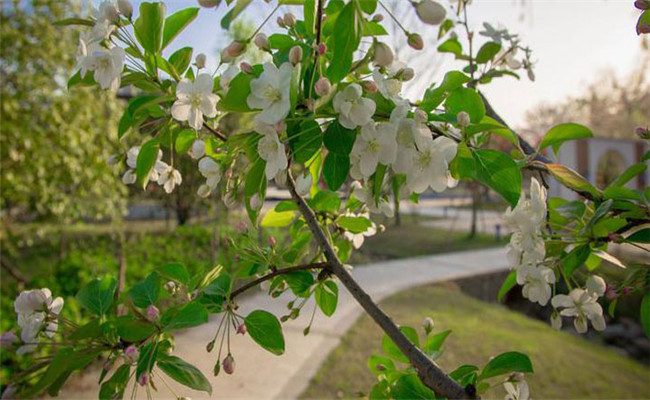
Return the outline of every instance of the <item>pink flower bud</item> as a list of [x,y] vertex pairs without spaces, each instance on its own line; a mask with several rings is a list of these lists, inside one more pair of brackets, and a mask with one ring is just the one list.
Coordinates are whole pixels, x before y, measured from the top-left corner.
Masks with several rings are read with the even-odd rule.
[[289,53],[289,61],[294,65],[295,65],[301,62],[303,54],[302,47],[298,45],[292,47]]
[[640,137],[642,139],[650,139],[650,129],[639,126],[635,130],[636,135]]
[[622,294],[625,295],[629,294],[632,290],[632,288],[628,286],[622,288]]
[[391,48],[386,44],[382,42],[376,42],[374,46],[373,60],[375,65],[381,67],[386,67],[392,64],[394,60],[394,54]]
[[408,35],[408,42],[409,46],[416,50],[422,50],[424,46],[423,40],[421,36],[416,33],[412,33]]
[[461,127],[465,127],[469,126],[470,122],[470,117],[468,113],[464,111],[460,111],[457,115],[457,119],[458,123]]
[[283,20],[285,25],[290,28],[295,26],[296,22],[296,17],[291,13],[289,12],[285,14]]
[[637,0],[634,2],[634,6],[638,9],[641,10],[645,10],[650,9],[650,1],[646,0]]
[[250,74],[253,72],[253,68],[252,67],[249,63],[244,61],[240,63],[240,67],[241,71],[245,73]]
[[160,316],[160,313],[158,309],[155,305],[149,305],[146,310],[146,317],[149,321],[154,322],[158,320]]
[[128,346],[124,351],[124,355],[128,363],[129,362],[136,362],[138,359],[139,353],[136,347],[134,346]]
[[197,55],[195,59],[195,64],[198,69],[200,69],[205,68],[207,59],[206,55],[203,53],[201,53]]
[[286,26],[282,17],[280,16],[278,16],[276,21],[279,26],[283,28],[286,27]]
[[226,55],[231,58],[235,58],[241,55],[245,51],[245,47],[246,47],[244,43],[237,41],[233,41],[225,50]]
[[372,21],[377,22],[382,22],[384,20],[384,16],[381,14],[377,14],[373,16]]
[[229,354],[228,354],[226,358],[223,361],[223,369],[225,373],[229,374],[233,374],[235,369],[235,361],[233,357]]
[[267,37],[264,33],[259,33],[255,36],[254,40],[254,44],[261,50],[266,51],[270,50],[270,45],[269,41]]
[[609,285],[608,285],[606,290],[605,292],[605,296],[608,300],[612,301],[616,299],[618,297],[618,293],[616,292],[615,288]]
[[247,331],[245,324],[240,324],[237,328],[236,333],[238,334],[245,335]]
[[409,81],[413,79],[415,74],[413,68],[407,67],[402,70],[400,74],[400,77],[402,81]]
[[270,246],[274,247],[276,244],[276,240],[273,235],[268,238],[268,242]]
[[368,93],[376,93],[378,89],[378,88],[375,82],[373,81],[363,81],[362,84],[362,88]]
[[326,53],[327,49],[327,48],[326,44],[322,43],[320,43],[317,48],[318,54],[320,55],[324,55]]
[[320,96],[325,96],[329,94],[331,90],[331,85],[329,81],[326,77],[321,77],[315,84],[314,89],[317,95]]
[[238,263],[240,260],[238,253],[237,255],[236,253],[233,257],[233,262]]
[[138,384],[141,386],[146,386],[148,382],[148,374],[145,370],[145,372],[142,372],[138,378]]

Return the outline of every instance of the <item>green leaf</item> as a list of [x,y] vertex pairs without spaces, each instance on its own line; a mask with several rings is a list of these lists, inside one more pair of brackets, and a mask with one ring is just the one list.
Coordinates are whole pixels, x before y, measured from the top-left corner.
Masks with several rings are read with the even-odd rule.
[[96,279],[90,282],[80,290],[76,297],[76,298],[82,306],[95,315],[102,316],[109,310],[113,302],[114,294],[117,287],[117,283],[115,279],[107,276],[102,279]]
[[365,232],[372,226],[372,222],[368,218],[362,217],[344,216],[340,216],[336,221],[337,225],[355,234],[357,234]]
[[626,267],[619,259],[608,253],[602,250],[594,249],[592,252],[594,255],[620,268],[621,268],[625,269]]
[[497,301],[501,302],[507,293],[517,284],[516,279],[516,270],[511,270],[499,290],[497,296]]
[[539,146],[539,151],[540,151],[549,146],[553,146],[554,153],[557,153],[562,143],[569,140],[574,140],[584,138],[593,137],[592,131],[588,128],[582,125],[574,123],[563,123],[552,128],[546,133]]
[[187,152],[191,147],[197,137],[196,131],[192,129],[183,129],[177,136],[175,143],[175,149],[178,154],[182,154]]
[[293,221],[296,215],[295,211],[276,212],[273,208],[267,212],[262,220],[261,225],[263,227],[285,227],[290,225]]
[[303,8],[304,21],[305,29],[309,37],[313,37],[315,34],[315,18],[317,11],[317,4],[316,0],[305,0]]
[[209,295],[215,295],[225,297],[230,293],[231,287],[231,280],[230,275],[226,274],[221,274],[212,280],[202,291]]
[[[398,361],[402,362],[407,363],[409,362],[408,358],[402,352],[387,334],[384,334],[382,341],[382,348],[386,354],[391,358]],[[410,327],[400,327],[400,329],[405,336],[416,346],[419,347],[419,338],[417,332],[414,328]]]
[[293,153],[293,158],[295,162],[304,163],[308,161],[313,157],[315,153],[319,151],[321,147],[323,139],[323,135],[319,125],[315,120],[304,120],[301,124],[293,123],[289,123],[287,127],[287,133],[291,149]]
[[636,31],[638,35],[640,35],[647,31],[644,28],[647,28],[650,24],[650,11],[647,9],[641,13],[637,21],[636,27]]
[[501,49],[502,48],[501,44],[494,42],[486,42],[479,50],[476,57],[476,63],[486,63],[494,58]]
[[308,297],[310,294],[310,288],[314,283],[314,279],[312,273],[303,270],[301,271],[295,271],[285,274],[284,278],[286,282],[289,286],[291,290],[296,296],[301,297]]
[[378,1],[376,0],[361,0],[360,2],[359,0],[359,5],[362,11],[367,14],[372,14],[376,11]]
[[562,184],[582,194],[595,198],[600,198],[601,194],[599,190],[578,173],[571,169],[558,164],[545,164],[546,168],[551,175]]
[[476,178],[501,195],[508,203],[514,207],[518,202],[521,194],[521,173],[519,168],[515,161],[505,153],[495,150],[477,150],[472,153],[473,158],[476,163]]
[[420,105],[421,109],[427,112],[431,112],[435,108],[444,100],[447,93],[461,87],[465,83],[470,82],[471,78],[462,72],[458,71],[450,71],[445,74],[442,83],[437,87],[427,89]]
[[514,372],[529,373],[533,372],[532,364],[528,356],[522,353],[516,352],[507,352],[497,356],[488,362],[479,376],[479,380],[484,380],[489,378]]
[[650,228],[643,228],[633,233],[626,237],[626,240],[629,241],[637,243],[650,243]]
[[72,341],[76,341],[89,338],[94,338],[102,336],[102,331],[99,319],[94,319],[86,324],[81,326],[73,331],[67,338]]
[[353,147],[357,135],[357,131],[348,129],[342,126],[338,121],[335,121],[329,125],[325,132],[323,139],[325,146],[329,152],[335,153],[339,155],[349,155]]
[[450,38],[438,46],[437,50],[442,53],[451,53],[457,56],[461,56],[463,51],[461,43],[455,38]]
[[99,393],[99,399],[104,400],[120,399],[122,398],[130,376],[131,364],[124,364],[118,368],[108,380],[101,385]]
[[274,315],[268,312],[261,310],[257,310],[250,313],[245,319],[245,325],[251,338],[263,348],[276,355],[281,355],[284,353],[285,345],[284,339],[280,323]]
[[250,83],[256,77],[252,74],[240,73],[233,78],[229,85],[229,90],[219,104],[221,110],[231,112],[247,112],[251,111],[247,103],[247,97],[251,94]]
[[263,159],[259,158],[251,167],[246,177],[244,189],[244,194],[249,197],[254,195],[259,194],[264,190],[266,183],[266,176],[265,171],[266,163]]
[[126,342],[132,343],[141,341],[151,336],[156,330],[156,326],[147,321],[136,320],[129,316],[118,317],[114,322],[118,336]]
[[81,72],[79,69],[68,81],[67,86],[68,90],[76,86],[80,86],[83,87],[88,86],[92,86],[96,84],[93,73],[87,72],[83,78],[81,76]]
[[151,139],[142,145],[136,161],[136,174],[137,180],[141,185],[145,189],[149,181],[150,173],[158,157],[159,149],[159,143],[157,139]]
[[158,346],[158,342],[154,341],[151,341],[140,348],[138,360],[136,368],[135,376],[136,380],[145,372],[150,373],[155,365],[158,353],[156,350]]
[[288,50],[293,47],[296,43],[294,39],[290,36],[285,34],[274,33],[268,37],[269,43],[270,48],[274,49],[283,50]]
[[242,13],[251,2],[253,0],[237,0],[235,6],[222,18],[221,23],[221,27],[227,31],[230,27],[231,23]]
[[161,276],[167,279],[173,280],[185,284],[189,284],[190,276],[186,268],[183,263],[177,262],[172,262],[158,268],[157,271]]
[[636,176],[646,171],[648,165],[644,163],[637,163],[632,165],[628,168],[611,183],[608,187],[619,187],[624,185]]
[[574,248],[563,260],[564,264],[564,273],[566,277],[570,277],[574,272],[577,269],[585,263],[591,252],[591,248],[588,244],[584,244]]
[[161,48],[163,49],[175,38],[197,17],[199,10],[196,6],[192,8],[183,9],[167,17],[165,21]]
[[348,155],[341,155],[331,152],[326,157],[323,166],[323,179],[329,188],[334,191],[338,190],[347,179],[350,168],[350,160]]
[[319,190],[311,200],[310,205],[314,210],[322,212],[329,212],[334,213],[339,211],[341,204],[341,200],[339,196],[334,192],[329,191],[325,190]]
[[147,53],[155,54],[160,51],[162,42],[165,11],[165,7],[164,3],[156,2],[143,2],[140,6],[139,16],[133,25],[136,38]]
[[176,356],[170,355],[161,355],[158,360],[157,367],[170,377],[179,383],[194,390],[202,391],[212,394],[212,387],[208,380],[199,369]]
[[172,54],[169,58],[169,63],[174,69],[177,74],[183,75],[189,66],[192,59],[193,51],[192,47],[185,47],[178,50]]
[[417,375],[413,374],[400,376],[391,388],[391,397],[397,400],[432,399],[436,399],[437,397],[435,393],[421,382]]
[[188,328],[200,325],[208,322],[208,313],[203,305],[196,301],[193,301],[188,303],[180,308],[167,310],[161,319],[165,331],[169,331]]
[[451,91],[445,103],[446,111],[456,116],[461,111],[467,112],[470,116],[471,122],[476,123],[480,122],[485,115],[485,106],[479,94],[472,88],[460,87],[452,91]]
[[320,308],[323,313],[328,317],[332,315],[336,309],[338,300],[338,286],[332,281],[327,281],[316,286],[315,293],[314,297],[317,304]]
[[381,36],[388,35],[388,33],[384,27],[380,23],[373,21],[364,21],[363,26],[363,36]]
[[643,297],[640,308],[640,321],[646,335],[650,338],[650,291],[647,291]]
[[76,18],[68,18],[59,20],[53,22],[52,25],[57,26],[69,26],[74,25],[91,26],[91,27],[95,25],[94,21],[88,19]]
[[426,342],[422,349],[429,357],[437,358],[441,351],[442,346],[444,343],[447,337],[451,334],[451,330],[447,330],[433,335],[431,335],[428,337]]
[[129,296],[136,307],[145,308],[150,305],[154,305],[158,300],[161,288],[161,284],[159,276],[156,272],[152,272],[142,281],[134,285],[129,292]]
[[362,35],[363,29],[361,19],[357,13],[355,2],[351,1],[343,8],[336,18],[334,30],[331,40],[332,44],[331,46],[333,55],[327,73],[329,79],[332,84],[337,83],[343,79],[348,73],[352,65],[353,57],[354,53],[358,48]]
[[[373,374],[378,376],[384,374],[388,371],[395,371],[395,365],[393,361],[389,358],[375,355],[373,355],[368,358],[367,364],[369,369]],[[384,368],[377,368],[380,363]]]

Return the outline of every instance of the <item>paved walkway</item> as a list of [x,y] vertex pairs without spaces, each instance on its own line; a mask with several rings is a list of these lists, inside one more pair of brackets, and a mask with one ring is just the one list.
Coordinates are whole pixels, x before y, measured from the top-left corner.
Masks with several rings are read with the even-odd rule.
[[[205,347],[214,335],[217,328],[216,320],[204,326],[187,331],[177,336],[175,354],[197,366],[210,378],[213,388],[213,398],[230,399],[292,399],[299,396],[328,355],[338,344],[341,337],[362,313],[362,309],[341,284],[338,309],[330,319],[318,312],[309,336],[303,336],[303,329],[308,323],[313,305],[306,305],[302,315],[296,320],[283,324],[286,347],[285,355],[275,356],[262,349],[247,336],[231,335],[231,347],[236,363],[235,375],[228,376],[222,372],[218,377],[213,377],[211,372],[216,361],[216,351],[206,354]],[[361,286],[377,301],[397,292],[419,285],[498,271],[506,269],[504,248],[482,250],[453,253],[384,262],[357,268],[353,272]],[[289,296],[273,299],[259,292],[245,298],[239,305],[242,316],[255,309],[264,309],[279,315],[285,314]],[[74,393],[62,391],[61,398],[96,398],[96,376],[90,372],[80,383]],[[196,392],[174,385],[178,393],[196,399],[209,397],[206,393]],[[155,398],[173,398],[162,383],[157,383],[159,391]],[[137,398],[146,398],[144,391],[140,390]]]

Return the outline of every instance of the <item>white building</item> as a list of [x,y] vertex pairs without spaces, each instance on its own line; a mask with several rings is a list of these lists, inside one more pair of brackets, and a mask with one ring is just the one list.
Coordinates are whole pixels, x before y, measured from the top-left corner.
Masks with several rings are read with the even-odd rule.
[[[605,187],[622,172],[634,163],[640,162],[644,153],[650,149],[647,141],[628,139],[619,139],[595,137],[574,141],[570,141],[563,144],[556,158],[556,162],[575,170],[597,187],[601,189]],[[549,196],[576,199],[580,196],[551,179],[549,190]],[[650,182],[650,168],[630,181],[625,186],[635,189],[644,189]]]

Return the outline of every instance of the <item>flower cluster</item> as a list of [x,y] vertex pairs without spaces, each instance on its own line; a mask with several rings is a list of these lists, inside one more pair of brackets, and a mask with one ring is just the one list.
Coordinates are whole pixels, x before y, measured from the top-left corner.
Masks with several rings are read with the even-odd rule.
[[53,299],[50,289],[44,288],[25,291],[21,292],[14,302],[14,308],[18,318],[18,324],[21,330],[21,338],[24,343],[18,350],[19,354],[30,352],[37,346],[42,332],[47,338],[52,338],[58,329],[58,316],[64,304],[63,298],[59,297]]
[[586,280],[585,289],[580,288],[576,288],[570,291],[569,295],[559,294],[554,296],[551,303],[555,309],[562,308],[560,312],[552,317],[552,324],[557,329],[561,328],[561,316],[574,317],[574,327],[578,333],[585,333],[588,328],[588,320],[595,330],[601,331],[605,329],[606,325],[603,315],[603,309],[597,301],[599,297],[603,296],[606,290],[606,283],[600,276],[592,275]]
[[[153,167],[149,173],[149,181],[152,181],[163,187],[166,193],[171,193],[177,185],[182,184],[182,177],[179,171],[172,166],[162,161],[162,151],[158,150],[158,155]],[[126,163],[128,167],[122,178],[123,183],[128,184],[134,184],[137,179],[136,169],[137,167],[137,160],[142,147],[139,146],[134,146],[129,149],[126,154]]]

